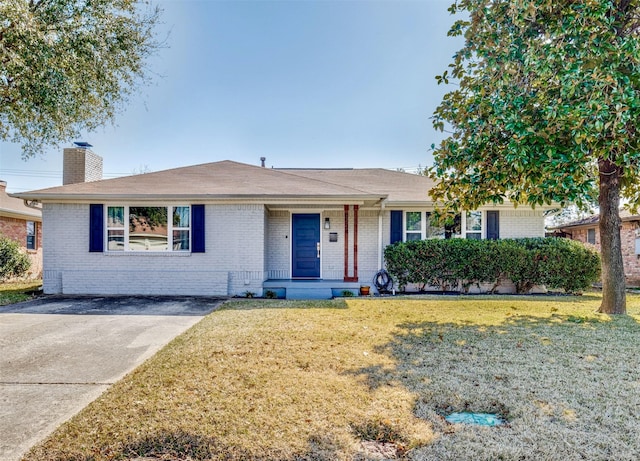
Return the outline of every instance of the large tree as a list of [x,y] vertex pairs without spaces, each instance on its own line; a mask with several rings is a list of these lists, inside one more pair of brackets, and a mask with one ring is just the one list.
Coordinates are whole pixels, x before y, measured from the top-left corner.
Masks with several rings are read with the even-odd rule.
[[588,200],[591,191],[597,187],[600,214],[603,296],[600,312],[626,313],[624,272],[621,251],[619,205],[622,196],[637,204],[639,195],[638,180],[640,158],[640,0],[459,0],[449,10],[465,18],[455,22],[449,34],[466,38],[464,46],[454,57],[449,69],[437,78],[441,83],[456,83],[455,89],[444,96],[434,115],[434,126],[451,134],[435,149],[432,173],[440,182],[433,195],[454,208],[472,209],[488,202],[510,201],[534,206],[554,202],[563,204]]
[[159,46],[153,34],[160,13],[158,8],[135,0],[0,0],[0,141],[9,141],[21,144],[24,158],[36,155],[45,145],[54,145],[77,138],[83,130],[90,131],[113,120],[140,83],[148,79],[147,59]]

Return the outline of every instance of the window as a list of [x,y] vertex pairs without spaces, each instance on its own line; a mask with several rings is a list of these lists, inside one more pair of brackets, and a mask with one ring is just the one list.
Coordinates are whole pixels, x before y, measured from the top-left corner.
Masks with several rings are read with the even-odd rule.
[[26,221],[26,248],[29,250],[37,250],[36,243],[36,223],[32,221]]
[[424,239],[422,230],[424,226],[422,224],[423,216],[423,212],[416,212],[412,211],[405,213],[405,241],[416,240],[420,240]]
[[460,234],[460,216],[452,217],[442,226],[436,226],[431,221],[431,212],[413,211],[405,211],[404,216],[405,227],[404,234],[404,241],[431,239],[443,239],[453,237]]
[[587,242],[595,245],[596,241],[595,229],[588,229],[587,232]]
[[404,241],[430,239],[447,239],[461,236],[461,215],[457,215],[448,217],[443,225],[435,225],[432,222],[432,213],[427,211],[414,211],[392,210],[390,213],[390,243],[394,243]]
[[482,211],[470,211],[466,213],[466,218],[465,233],[467,239],[475,239],[480,240],[482,237]]
[[108,207],[107,218],[107,249],[110,251],[123,251],[125,248],[124,241],[125,243],[124,216],[124,207]]
[[445,222],[444,227],[444,238],[446,239],[457,238],[461,236],[461,214],[457,214],[454,216],[448,217]]
[[190,206],[167,207],[155,206],[108,206],[106,227],[107,233],[107,251],[134,251],[138,252],[151,251],[189,251],[191,238],[190,219]]

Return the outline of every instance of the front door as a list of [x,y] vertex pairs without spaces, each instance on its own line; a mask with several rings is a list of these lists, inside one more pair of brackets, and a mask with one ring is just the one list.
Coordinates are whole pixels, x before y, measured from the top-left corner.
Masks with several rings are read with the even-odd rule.
[[292,214],[292,278],[320,278],[320,214]]

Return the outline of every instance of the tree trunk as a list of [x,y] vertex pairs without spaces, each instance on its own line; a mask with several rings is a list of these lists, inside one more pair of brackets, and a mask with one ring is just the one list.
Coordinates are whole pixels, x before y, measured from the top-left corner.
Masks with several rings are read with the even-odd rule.
[[626,314],[626,305],[625,279],[621,246],[619,205],[620,199],[620,177],[621,169],[609,160],[599,159],[599,203],[600,211],[599,224],[602,266],[602,287],[603,299],[598,312],[610,314]]

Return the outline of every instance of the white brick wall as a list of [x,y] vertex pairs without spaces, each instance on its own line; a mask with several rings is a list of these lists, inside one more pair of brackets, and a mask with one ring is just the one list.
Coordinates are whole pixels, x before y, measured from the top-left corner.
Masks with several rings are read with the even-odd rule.
[[360,210],[359,217],[359,231],[358,240],[359,280],[361,284],[371,284],[373,278],[379,269],[378,264],[378,210]]
[[519,209],[513,210],[500,210],[500,238],[545,237],[544,220],[544,214],[543,210]]
[[246,291],[261,292],[264,275],[264,207],[260,205],[207,205],[205,210],[206,228],[206,253],[152,253],[146,254],[124,253],[89,253],[89,205],[63,204],[44,204],[43,215],[45,225],[43,234],[44,262],[45,266],[43,286],[45,293],[96,294],[167,294],[202,295],[240,295]]
[[[344,276],[344,213],[343,209],[336,209],[334,210],[328,210],[324,211],[321,218],[322,236],[322,275],[324,279],[342,280]],[[330,242],[330,233],[337,233],[338,237],[338,242]],[[330,220],[330,229],[324,229],[324,221],[327,216]],[[350,232],[354,231],[351,223]]]
[[266,246],[265,250],[266,254],[266,277],[270,279],[286,279],[290,278],[290,218],[290,211],[275,210],[267,213],[267,227]]
[[[206,205],[206,253],[152,253],[148,254],[122,253],[89,253],[89,205],[69,204],[45,204],[43,211],[44,293],[95,294],[241,295],[248,291],[261,294],[263,281],[267,278],[290,278],[290,211],[267,211],[263,205]],[[344,211],[339,209],[321,211],[322,278],[327,279],[342,279],[344,272]],[[358,265],[360,283],[369,283],[378,269],[378,210],[359,210]],[[544,217],[541,210],[500,210],[500,233],[502,238],[533,236],[544,236]],[[390,236],[390,211],[385,209],[382,218],[383,245],[388,245]],[[349,275],[353,275],[353,216],[350,220]],[[329,242],[329,235],[332,231],[338,233],[338,242]],[[324,230],[324,217],[330,217],[331,229]]]

